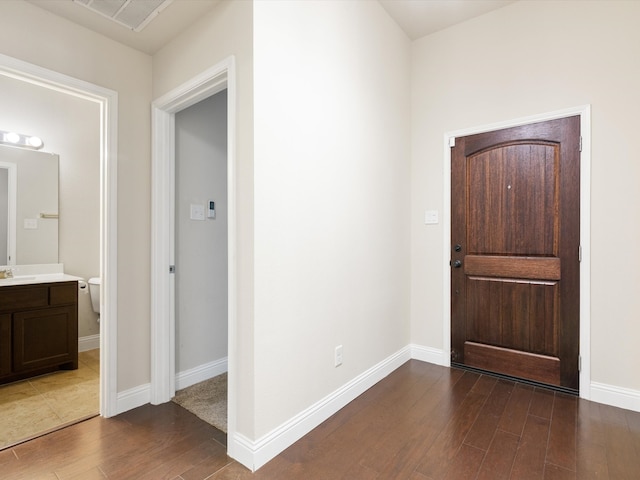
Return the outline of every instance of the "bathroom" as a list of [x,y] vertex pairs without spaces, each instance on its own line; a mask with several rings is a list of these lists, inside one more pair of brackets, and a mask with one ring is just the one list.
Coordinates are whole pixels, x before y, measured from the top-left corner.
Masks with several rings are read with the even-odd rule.
[[[41,152],[56,153],[59,158],[58,212],[59,218],[37,219],[36,225],[42,229],[54,222],[58,225],[58,239],[57,258],[49,258],[46,263],[63,263],[65,273],[87,280],[78,293],[78,343],[80,352],[91,352],[90,357],[93,369],[99,372],[99,354],[100,334],[99,314],[94,311],[87,281],[100,276],[100,137],[100,105],[88,99],[59,92],[9,77],[0,75],[0,102],[3,106],[0,116],[0,130],[11,131],[40,137],[45,142]],[[92,395],[95,399],[94,414],[98,413],[98,380]],[[8,392],[0,387],[0,400],[7,400]],[[18,218],[18,230],[24,226]],[[0,147],[5,149],[14,147]]]

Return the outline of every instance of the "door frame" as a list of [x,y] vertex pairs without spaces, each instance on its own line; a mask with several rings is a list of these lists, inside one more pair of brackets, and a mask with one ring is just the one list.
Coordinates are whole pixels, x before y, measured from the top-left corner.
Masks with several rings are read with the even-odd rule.
[[227,413],[229,442],[227,448],[229,456],[233,457],[233,439],[236,429],[236,386],[235,375],[237,362],[236,349],[237,286],[236,259],[237,255],[236,214],[236,85],[235,58],[231,56],[152,102],[152,223],[151,254],[151,373],[150,396],[152,405],[169,402],[175,394],[176,373],[175,368],[175,276],[169,272],[169,265],[174,265],[175,255],[175,114],[223,90],[227,89],[227,143],[228,259],[228,409]]
[[591,107],[589,104],[516,119],[457,130],[444,133],[443,242],[443,262],[442,266],[444,291],[443,348],[441,365],[451,366],[451,269],[449,263],[451,256],[451,147],[455,146],[455,138],[572,116],[579,115],[582,143],[580,158],[580,239],[581,251],[580,274],[580,352],[581,366],[579,374],[579,394],[581,398],[591,399],[590,350],[590,306],[591,302],[590,291],[590,263],[591,250],[590,246],[591,190]]
[[117,178],[117,166],[118,96],[117,92],[88,82],[4,55],[0,53],[0,74],[21,81],[93,102],[99,104],[100,126],[100,145],[99,149],[100,163],[100,249],[101,305],[100,340],[100,414],[104,417],[110,417],[118,414],[117,377]]

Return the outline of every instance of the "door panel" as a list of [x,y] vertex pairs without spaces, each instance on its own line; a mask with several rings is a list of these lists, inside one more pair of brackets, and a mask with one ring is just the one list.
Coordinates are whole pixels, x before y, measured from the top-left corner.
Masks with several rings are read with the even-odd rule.
[[497,147],[468,158],[468,182],[469,212],[468,225],[469,251],[478,254],[519,255],[554,255],[554,241],[557,237],[554,211],[558,202],[555,181],[558,164],[555,148],[551,146],[523,144]]
[[469,277],[468,282],[467,300],[468,310],[466,340],[535,353],[558,356],[557,338],[557,317],[555,307],[557,303],[557,283],[543,283],[495,280]]
[[452,150],[452,362],[578,390],[579,309],[579,117],[577,116],[459,138]]

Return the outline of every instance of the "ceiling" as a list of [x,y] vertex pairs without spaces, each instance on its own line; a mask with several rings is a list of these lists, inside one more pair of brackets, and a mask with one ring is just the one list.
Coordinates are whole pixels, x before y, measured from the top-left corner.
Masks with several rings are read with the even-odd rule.
[[[25,0],[48,11],[138,50],[152,55],[209,11],[215,7],[221,0],[173,0],[163,5],[164,9],[152,18],[141,31],[136,32],[83,6],[91,1],[89,0]],[[379,0],[383,7],[412,40],[429,34],[510,4],[513,0]],[[127,4],[126,0],[91,0],[95,2],[116,3]],[[130,0],[135,3],[143,0]]]
[[383,7],[405,32],[410,39],[414,40],[438,31],[513,3],[515,0],[504,1],[492,0],[379,0]]
[[[133,48],[152,55],[196,21],[206,13],[215,7],[221,0],[173,0],[138,33],[85,7],[82,3],[71,0],[25,0],[48,11]],[[117,2],[117,0],[96,0],[106,2]],[[136,3],[142,0],[131,0]]]

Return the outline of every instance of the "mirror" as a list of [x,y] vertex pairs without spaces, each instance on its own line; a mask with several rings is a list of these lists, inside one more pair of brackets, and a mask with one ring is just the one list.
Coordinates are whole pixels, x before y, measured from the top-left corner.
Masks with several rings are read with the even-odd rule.
[[58,184],[59,156],[54,154],[0,145],[0,265],[5,266],[18,265],[58,263]]

